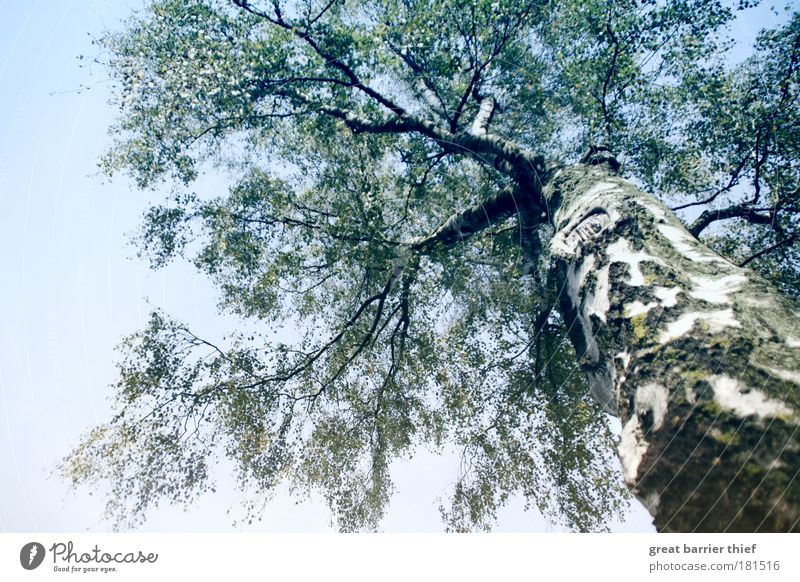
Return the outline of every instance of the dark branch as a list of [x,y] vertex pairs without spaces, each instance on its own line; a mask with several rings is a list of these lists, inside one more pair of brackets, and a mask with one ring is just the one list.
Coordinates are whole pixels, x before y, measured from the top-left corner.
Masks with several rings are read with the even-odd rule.
[[695,206],[699,206],[711,203],[722,194],[729,191],[738,184],[739,177],[747,162],[752,154],[752,149],[749,148],[730,175],[731,176],[727,184],[719,188],[704,199],[679,205],[671,208],[672,212]]
[[727,208],[715,210],[707,210],[702,213],[688,229],[696,237],[713,222],[735,218],[742,218],[753,224],[771,224],[773,220],[772,214],[763,214],[759,213],[760,209],[756,209],[748,204],[741,204],[731,206]]
[[782,247],[791,245],[800,238],[800,234],[795,234],[778,242],[756,253],[739,263],[739,267],[744,267],[751,262]]
[[430,77],[420,64],[404,49],[396,46],[387,41],[389,47],[411,70],[414,77],[414,89],[425,101],[431,110],[449,124],[451,120],[446,104],[440,92],[430,79]]
[[602,92],[599,99],[601,106],[605,126],[606,138],[610,144],[612,141],[612,120],[607,101],[608,95],[608,90],[612,79],[617,68],[617,64],[621,49],[620,43],[618,38],[612,29],[609,20],[606,24],[606,31],[613,43],[614,47],[611,62],[605,76],[602,88]]
[[430,252],[438,245],[449,246],[462,242],[477,233],[514,215],[521,214],[528,208],[532,209],[525,214],[534,214],[539,218],[538,223],[543,221],[544,214],[541,208],[532,205],[530,200],[525,200],[517,187],[509,186],[493,194],[485,200],[451,216],[429,235],[409,241],[408,245],[413,249],[420,252]]
[[276,11],[274,16],[253,8],[248,0],[233,0],[234,4],[254,15],[258,16],[279,27],[290,32],[303,41],[322,59],[324,63],[337,69],[347,77],[351,86],[361,91],[380,104],[399,116],[406,115],[405,110],[400,106],[374,89],[363,83],[353,69],[337,57],[324,49],[312,35],[307,27],[300,27],[284,19],[277,3],[273,3]]

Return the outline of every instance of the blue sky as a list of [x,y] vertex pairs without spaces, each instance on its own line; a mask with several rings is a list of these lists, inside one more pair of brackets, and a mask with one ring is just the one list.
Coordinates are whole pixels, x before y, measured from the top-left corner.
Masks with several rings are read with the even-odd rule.
[[[0,263],[3,269],[0,304],[0,532],[106,530],[101,497],[81,490],[73,495],[52,470],[84,431],[108,418],[116,345],[124,335],[141,327],[152,306],[159,307],[211,335],[223,333],[223,323],[214,312],[215,296],[207,284],[187,267],[178,265],[153,274],[137,258],[127,240],[148,203],[164,193],[136,191],[123,176],[110,181],[97,173],[97,160],[110,141],[105,131],[115,114],[106,103],[109,89],[101,67],[77,56],[94,54],[91,38],[106,28],[114,28],[137,2],[118,0],[0,1],[0,173]],[[455,475],[456,465],[452,458],[424,453],[414,461],[396,467],[398,493],[383,525],[386,530],[436,531],[442,528],[436,506]],[[227,511],[240,497],[225,475],[217,475],[222,484],[216,496],[201,499],[191,510],[164,507],[152,515],[144,531],[225,531],[235,529]],[[269,506],[258,529],[277,531],[315,531],[328,529],[328,513],[317,500],[296,503],[282,493]],[[551,527],[535,513],[523,513],[520,503],[514,503],[501,514],[498,530],[547,531]],[[759,17],[737,22],[737,33],[745,39],[774,17],[762,10]],[[617,530],[646,532],[650,529],[645,511],[638,509]],[[210,191],[221,186],[219,178],[208,175],[197,187]]]

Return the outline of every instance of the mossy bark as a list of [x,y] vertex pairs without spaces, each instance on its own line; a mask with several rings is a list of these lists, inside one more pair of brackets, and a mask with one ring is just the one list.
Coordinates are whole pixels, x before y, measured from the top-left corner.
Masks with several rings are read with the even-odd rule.
[[615,174],[610,164],[580,165],[558,171],[545,188],[555,233],[550,245],[561,283],[560,307],[593,394],[609,413],[619,416],[623,426],[619,449],[625,481],[648,509],[659,531],[796,531],[800,530],[800,306],[779,293],[753,272],[736,266],[698,242],[662,203]]

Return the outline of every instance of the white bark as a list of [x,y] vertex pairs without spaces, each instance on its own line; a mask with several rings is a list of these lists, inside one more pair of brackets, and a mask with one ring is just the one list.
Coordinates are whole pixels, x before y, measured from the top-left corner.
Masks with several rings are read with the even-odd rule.
[[800,479],[794,479],[800,466],[800,396],[800,350],[796,339],[800,325],[800,308],[771,288],[753,272],[737,267],[696,240],[664,205],[619,177],[605,165],[580,165],[558,172],[545,189],[556,233],[549,248],[558,263],[564,289],[560,306],[593,394],[607,411],[620,417],[623,427],[619,448],[625,481],[651,512],[660,531],[788,531],[800,528]]
[[485,97],[481,100],[479,110],[473,122],[471,129],[471,133],[476,136],[483,136],[487,134],[489,125],[495,109],[495,100],[491,97]]

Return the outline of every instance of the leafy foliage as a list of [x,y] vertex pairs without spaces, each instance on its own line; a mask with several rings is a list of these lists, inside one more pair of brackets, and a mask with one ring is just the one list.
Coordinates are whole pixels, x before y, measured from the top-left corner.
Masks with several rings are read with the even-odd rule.
[[[455,443],[463,452],[462,472],[443,514],[452,529],[490,528],[498,509],[516,492],[556,521],[578,530],[599,530],[624,507],[626,496],[611,460],[611,437],[602,412],[590,398],[552,301],[555,296],[540,239],[548,237],[539,206],[529,200],[541,158],[553,164],[574,162],[589,147],[606,144],[620,156],[630,177],[672,195],[694,200],[712,186],[720,190],[709,202],[740,194],[735,186],[756,173],[755,188],[773,201],[772,237],[794,237],[797,190],[797,21],[760,37],[756,55],[734,71],[711,59],[725,49],[724,28],[747,3],[626,1],[412,0],[257,2],[210,0],[155,0],[118,32],[100,40],[117,87],[115,145],[102,162],[107,172],[128,171],[143,189],[169,179],[182,192],[146,214],[138,242],[141,254],[158,268],[181,256],[218,285],[221,310],[251,320],[257,332],[235,332],[215,345],[159,311],[122,345],[117,417],[91,432],[62,466],[73,482],[110,481],[109,513],[121,525],[131,525],[162,499],[186,504],[213,486],[209,464],[223,455],[236,464],[239,484],[267,496],[284,480],[300,491],[322,491],[341,530],[376,529],[392,494],[391,463],[421,447]],[[232,187],[227,195],[204,201],[189,193],[190,184],[208,162],[230,173]],[[299,330],[291,345],[276,339],[276,330]],[[765,258],[755,261],[765,272],[779,270]],[[793,271],[777,275],[793,289]],[[754,229],[751,247],[767,240]]]
[[800,14],[795,14],[786,26],[779,30],[762,32],[757,39],[757,52],[735,71],[710,70],[697,73],[700,78],[691,80],[691,91],[702,92],[702,117],[692,130],[706,157],[713,148],[719,161],[702,201],[712,203],[694,223],[697,231],[715,216],[729,216],[735,220],[718,228],[716,245],[731,256],[777,281],[785,292],[796,296],[800,294],[800,282],[797,275],[800,264],[797,241],[800,236],[800,119],[797,114],[800,91]]

